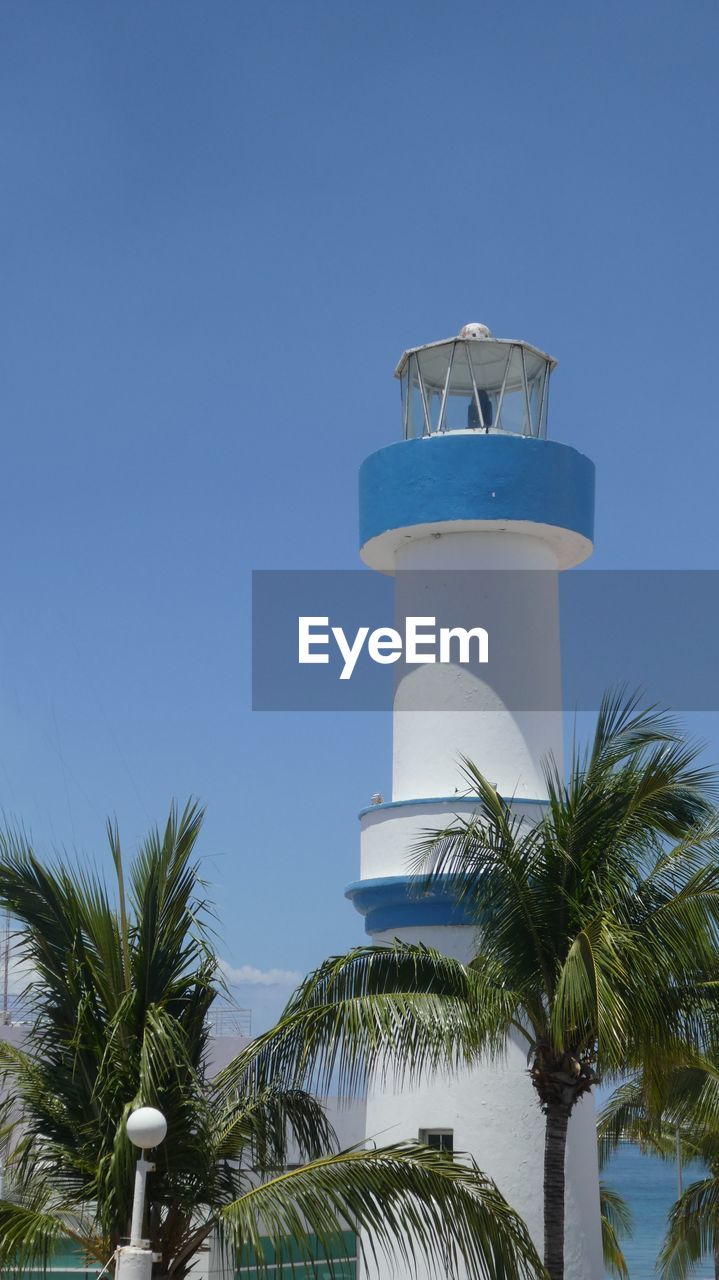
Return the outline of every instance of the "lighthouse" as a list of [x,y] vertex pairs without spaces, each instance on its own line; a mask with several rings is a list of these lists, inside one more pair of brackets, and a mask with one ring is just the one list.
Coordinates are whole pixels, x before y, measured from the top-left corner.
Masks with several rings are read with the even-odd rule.
[[[484,324],[467,324],[456,337],[405,351],[395,371],[401,385],[402,437],[366,458],[360,471],[360,556],[372,570],[394,576],[397,617],[443,616],[462,629],[489,621],[490,662],[481,668],[452,661],[398,665],[393,704],[392,794],[361,811],[361,877],[346,890],[374,943],[421,942],[466,962],[477,952],[477,926],[456,902],[449,884],[418,896],[408,865],[410,850],[423,835],[473,813],[472,797],[464,794],[459,759],[470,758],[527,823],[535,821],[547,799],[542,764],[544,757],[564,758],[557,575],[585,561],[593,546],[594,467],[590,460],[567,444],[549,439],[549,384],[556,361],[528,342],[496,338]],[[527,1071],[526,1042],[509,1042],[505,1058],[452,1077],[428,1076],[413,1087],[394,1088],[391,1080],[373,1081],[368,1090],[366,1134],[386,1141],[416,1138],[438,1147],[470,1153],[523,1217],[542,1251],[544,1121]],[[590,1094],[576,1106],[569,1125],[566,1168],[565,1280],[600,1280],[603,1275],[594,1104]]]

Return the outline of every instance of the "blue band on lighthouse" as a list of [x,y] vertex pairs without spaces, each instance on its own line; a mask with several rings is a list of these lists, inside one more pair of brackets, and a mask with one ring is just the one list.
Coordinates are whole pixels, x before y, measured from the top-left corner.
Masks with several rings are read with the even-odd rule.
[[407,876],[389,876],[360,881],[349,885],[345,893],[359,913],[365,917],[365,929],[369,934],[394,929],[425,925],[466,925],[474,922],[466,906],[457,903],[450,876],[442,877],[441,882],[426,891],[419,888],[417,879]]
[[576,563],[590,553],[593,536],[594,510],[594,466],[590,459],[569,446],[553,441],[510,435],[454,432],[395,443],[368,456],[360,470],[360,542],[368,564],[378,557],[367,551],[375,538],[389,543],[393,532],[423,526],[446,527],[486,526],[488,522],[514,527],[541,526],[568,534],[573,545],[567,561]]

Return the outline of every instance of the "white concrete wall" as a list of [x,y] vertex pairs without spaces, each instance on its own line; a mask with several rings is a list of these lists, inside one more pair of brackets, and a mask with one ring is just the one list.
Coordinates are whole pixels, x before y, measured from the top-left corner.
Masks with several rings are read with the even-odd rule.
[[[457,819],[469,819],[477,806],[459,795],[453,798],[413,803],[409,800],[397,805],[379,806],[366,810],[361,818],[360,852],[361,880],[408,875],[410,868],[409,852],[413,844],[430,831],[434,831],[451,824]],[[529,822],[534,821],[542,806],[518,802],[513,807],[513,811]]]
[[[395,691],[393,725],[393,799],[451,795],[460,783],[458,762],[461,755],[470,758],[504,795],[535,799],[545,795],[541,761],[548,752],[562,760],[561,676],[556,555],[542,539],[525,534],[485,532],[444,534],[409,542],[396,556],[396,618],[411,616],[449,617],[455,626],[482,626],[489,632],[489,661],[480,675],[468,667],[435,663],[400,669]],[[541,709],[537,709],[537,690],[541,691]]]
[[[541,1257],[543,1246],[543,1186],[544,1118],[527,1071],[527,1043],[519,1036],[508,1044],[505,1058],[450,1077],[439,1075],[423,1078],[421,1086],[410,1090],[405,1083],[373,1082],[367,1102],[367,1135],[382,1143],[417,1137],[423,1128],[452,1128],[455,1150],[470,1153],[482,1170],[491,1176],[506,1198],[527,1223]],[[579,1104],[569,1122],[566,1174],[566,1280],[601,1280],[604,1273],[601,1248],[594,1101],[590,1095]],[[410,943],[422,942],[459,959],[469,959],[476,952],[476,932],[467,926],[402,929],[376,935],[374,941],[389,943],[396,937]],[[388,1280],[390,1270],[380,1272]]]
[[[563,755],[558,595],[556,550],[536,534],[484,530],[411,538],[395,553],[397,616],[451,614],[454,626],[485,626],[490,635],[490,662],[482,679],[457,666],[428,665],[400,672],[395,692],[393,727],[393,800],[409,802],[362,815],[361,879],[408,874],[408,849],[424,830],[446,825],[454,813],[466,817],[473,807],[461,798],[441,804],[411,804],[412,800],[452,796],[465,786],[458,773],[458,757],[465,754],[531,822],[538,808],[521,802],[547,798],[541,762],[550,753],[561,766]],[[543,1182],[544,1120],[527,1071],[527,1044],[519,1036],[509,1044],[502,1062],[489,1062],[449,1079],[428,1076],[417,1088],[374,1080],[367,1099],[367,1134],[380,1142],[417,1137],[423,1128],[452,1128],[456,1150],[469,1152],[527,1222],[541,1256],[543,1245]],[[602,1280],[602,1271],[594,1102],[587,1097],[570,1119],[566,1168],[566,1280]],[[373,935],[376,942],[420,941],[463,960],[477,953],[477,931],[471,926],[395,928]],[[535,575],[517,574],[517,589],[506,573],[461,579],[462,570],[543,570]],[[517,691],[542,689],[545,709],[523,709]],[[510,641],[497,653],[492,651],[492,618],[499,618]],[[382,1278],[389,1280],[390,1268],[382,1268]]]

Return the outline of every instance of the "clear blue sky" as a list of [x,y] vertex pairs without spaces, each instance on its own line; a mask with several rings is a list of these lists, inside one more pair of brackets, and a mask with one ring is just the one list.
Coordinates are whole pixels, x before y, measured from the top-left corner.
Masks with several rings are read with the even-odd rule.
[[[389,784],[389,724],[384,716],[260,715],[249,711],[249,582],[253,567],[356,567],[356,471],[364,454],[398,437],[399,395],[391,370],[404,347],[447,336],[469,320],[482,319],[499,335],[524,337],[556,355],[550,433],[591,454],[598,466],[597,567],[717,567],[717,67],[719,11],[714,3],[471,3],[211,0],[3,0],[0,10],[2,560],[0,798],[7,814],[25,822],[42,850],[57,845],[105,861],[103,819],[117,813],[128,850],[175,796],[199,795],[209,808],[204,848],[222,919],[222,954],[236,968],[302,970],[363,936],[342,889],[358,872],[357,808]],[[260,1026],[287,995],[282,985],[244,984],[237,990]],[[705,717],[701,728],[719,759],[719,718]]]

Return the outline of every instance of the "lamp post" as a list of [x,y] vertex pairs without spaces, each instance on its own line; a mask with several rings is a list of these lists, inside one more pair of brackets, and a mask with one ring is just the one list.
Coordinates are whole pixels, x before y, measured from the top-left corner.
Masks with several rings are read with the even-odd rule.
[[148,1240],[143,1239],[142,1233],[147,1173],[154,1171],[155,1165],[145,1159],[145,1151],[158,1145],[164,1140],[167,1130],[167,1122],[160,1111],[151,1107],[142,1107],[132,1112],[127,1120],[126,1129],[131,1142],[140,1149],[142,1153],[136,1165],[131,1225],[130,1244],[117,1249],[116,1280],[151,1280],[153,1256]]

